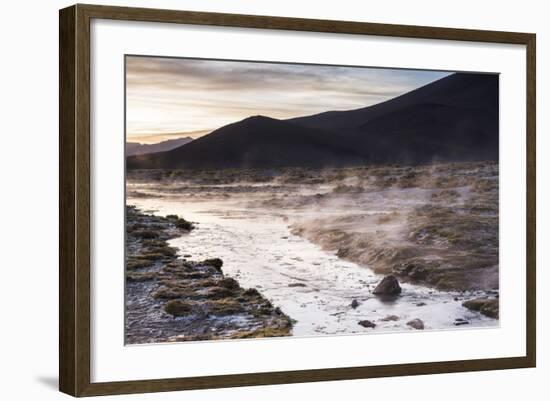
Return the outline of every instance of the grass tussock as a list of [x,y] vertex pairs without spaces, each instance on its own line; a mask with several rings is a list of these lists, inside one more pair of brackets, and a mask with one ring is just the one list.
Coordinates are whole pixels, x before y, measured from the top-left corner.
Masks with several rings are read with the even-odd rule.
[[208,272],[204,272],[197,271],[193,272],[179,272],[177,273],[177,277],[188,280],[203,279],[207,279],[211,276]]
[[177,252],[177,248],[171,247],[166,244],[164,246],[160,246],[152,247],[148,248],[149,251],[153,253],[157,253],[162,255],[163,256],[168,257],[172,257],[176,256]]
[[484,315],[490,317],[498,319],[499,317],[499,300],[496,298],[479,298],[466,301],[461,305],[471,310],[478,311]]
[[159,237],[159,234],[155,231],[147,229],[139,229],[132,232],[132,235],[139,238],[144,239],[155,239]]
[[209,314],[220,316],[224,316],[229,315],[236,314],[244,312],[243,306],[237,301],[233,299],[229,298],[224,298],[218,300],[206,301],[204,304]]
[[204,296],[209,299],[220,299],[230,297],[234,295],[234,291],[230,289],[224,287],[214,286],[215,287],[210,287],[204,292]]
[[190,222],[182,218],[180,218],[175,222],[175,226],[179,229],[181,229],[189,231],[193,229],[194,227],[194,225]]
[[273,305],[259,305],[258,307],[250,310],[250,313],[255,317],[261,317],[270,316],[274,314],[274,310],[272,306]]
[[196,294],[194,291],[179,287],[175,287],[169,288],[165,287],[158,290],[152,295],[156,299],[173,299],[188,298],[192,298],[196,296]]
[[140,254],[140,258],[143,259],[153,261],[157,260],[161,260],[165,258],[167,256],[163,254],[156,252],[148,252]]
[[126,276],[126,280],[129,282],[142,282],[154,280],[156,277],[156,273],[154,272],[147,272],[143,273],[128,273]]
[[257,289],[253,288],[246,289],[243,293],[244,296],[250,298],[254,298],[261,297],[261,295],[259,291]]
[[242,332],[235,333],[230,337],[233,339],[261,338],[276,337],[283,337],[291,335],[291,327],[264,327],[256,329]]
[[175,317],[182,317],[191,315],[197,313],[197,304],[194,302],[190,302],[178,300],[172,300],[165,303],[164,309],[167,313]]
[[219,258],[212,258],[210,259],[206,259],[199,263],[200,265],[209,266],[213,267],[219,270],[220,270],[223,265],[223,261]]
[[217,285],[221,287],[233,290],[239,289],[240,288],[239,284],[235,279],[228,277],[222,279],[217,282]]
[[126,265],[126,269],[128,270],[132,270],[149,267],[152,265],[152,261],[150,260],[139,258],[133,257],[129,257],[127,260]]

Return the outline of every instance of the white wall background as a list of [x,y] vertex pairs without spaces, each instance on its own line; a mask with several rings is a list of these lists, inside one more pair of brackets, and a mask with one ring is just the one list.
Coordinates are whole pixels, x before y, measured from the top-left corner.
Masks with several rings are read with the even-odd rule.
[[[0,136],[1,207],[0,226],[0,370],[2,399],[55,400],[67,397],[57,392],[57,273],[58,107],[58,9],[72,3],[59,0],[35,1],[5,2],[1,19],[0,97],[1,101]],[[212,0],[98,1],[94,3],[134,6],[377,22],[533,32],[537,33],[538,147],[538,217],[537,225],[538,247],[538,368],[521,370],[349,381],[143,395],[120,396],[115,399],[162,400],[270,400],[315,399],[319,401],[343,398],[369,398],[440,400],[488,399],[501,400],[529,398],[533,400],[543,399],[548,387],[544,379],[550,376],[550,349],[545,341],[548,336],[550,295],[542,292],[550,276],[545,270],[550,261],[550,251],[544,249],[550,235],[550,212],[544,206],[550,202],[550,158],[549,119],[545,112],[550,106],[550,83],[547,73],[550,69],[550,33],[545,2],[530,0],[509,2],[497,0],[448,2],[423,0],[370,2],[347,0],[330,1],[284,0],[243,0],[219,1]]]

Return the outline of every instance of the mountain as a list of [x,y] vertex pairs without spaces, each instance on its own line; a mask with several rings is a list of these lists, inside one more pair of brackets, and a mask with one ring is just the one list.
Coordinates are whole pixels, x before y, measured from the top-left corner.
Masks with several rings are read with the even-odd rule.
[[189,137],[180,138],[172,139],[164,141],[154,144],[143,144],[135,142],[126,142],[126,155],[129,156],[152,153],[158,152],[162,152],[174,149],[178,147],[186,144],[192,141],[193,139]]
[[162,153],[133,156],[127,158],[127,168],[183,168],[236,168],[241,167],[266,168],[292,166],[340,166],[361,163],[363,158],[354,151],[341,146],[338,138],[334,133],[315,128],[311,128],[263,116],[254,116],[232,124],[227,125],[184,146]]
[[455,73],[405,94],[373,106],[347,111],[332,111],[283,121],[261,116],[252,117],[223,127],[184,146],[165,152],[127,158],[127,168],[224,168],[247,167],[264,168],[290,166],[307,166],[312,167],[391,163],[408,164],[419,164],[437,161],[498,160],[499,82],[498,75],[486,74]]
[[400,96],[372,106],[349,111],[333,111],[292,119],[288,121],[311,128],[322,128],[339,134],[342,140],[357,149],[361,149],[363,157],[370,163],[394,163],[411,164],[426,163],[439,160],[446,161],[497,160],[498,156],[499,108],[499,79],[497,74],[456,73]]

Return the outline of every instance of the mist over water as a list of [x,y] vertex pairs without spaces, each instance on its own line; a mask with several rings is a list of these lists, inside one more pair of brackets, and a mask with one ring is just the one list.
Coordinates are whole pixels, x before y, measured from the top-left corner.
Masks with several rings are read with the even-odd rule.
[[[197,228],[187,235],[169,241],[178,248],[181,257],[196,260],[218,257],[224,261],[223,273],[236,279],[244,287],[256,288],[295,321],[292,335],[346,334],[413,329],[406,323],[413,319],[422,319],[426,329],[461,329],[497,326],[499,321],[462,307],[465,300],[488,294],[498,294],[498,240],[494,238],[498,229],[498,186],[498,164],[473,164],[430,166],[414,169],[397,167],[312,170],[300,169],[272,172],[213,172],[191,175],[163,172],[150,173],[136,172],[127,178],[128,203],[158,215],[176,214],[196,223]],[[382,299],[372,294],[374,288],[386,274],[398,273],[403,292],[395,299]],[[375,329],[365,328],[357,323],[366,319],[376,324]],[[350,307],[354,300],[358,302],[357,308]]]

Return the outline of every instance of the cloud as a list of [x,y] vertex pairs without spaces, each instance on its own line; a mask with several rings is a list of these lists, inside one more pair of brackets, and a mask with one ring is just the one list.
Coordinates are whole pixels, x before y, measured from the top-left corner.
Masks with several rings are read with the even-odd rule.
[[442,72],[351,67],[209,60],[128,56],[126,60],[127,103],[127,130],[129,135],[191,131],[208,131],[253,115],[260,114],[283,119],[332,110],[342,110],[365,107],[392,98],[447,75]]

